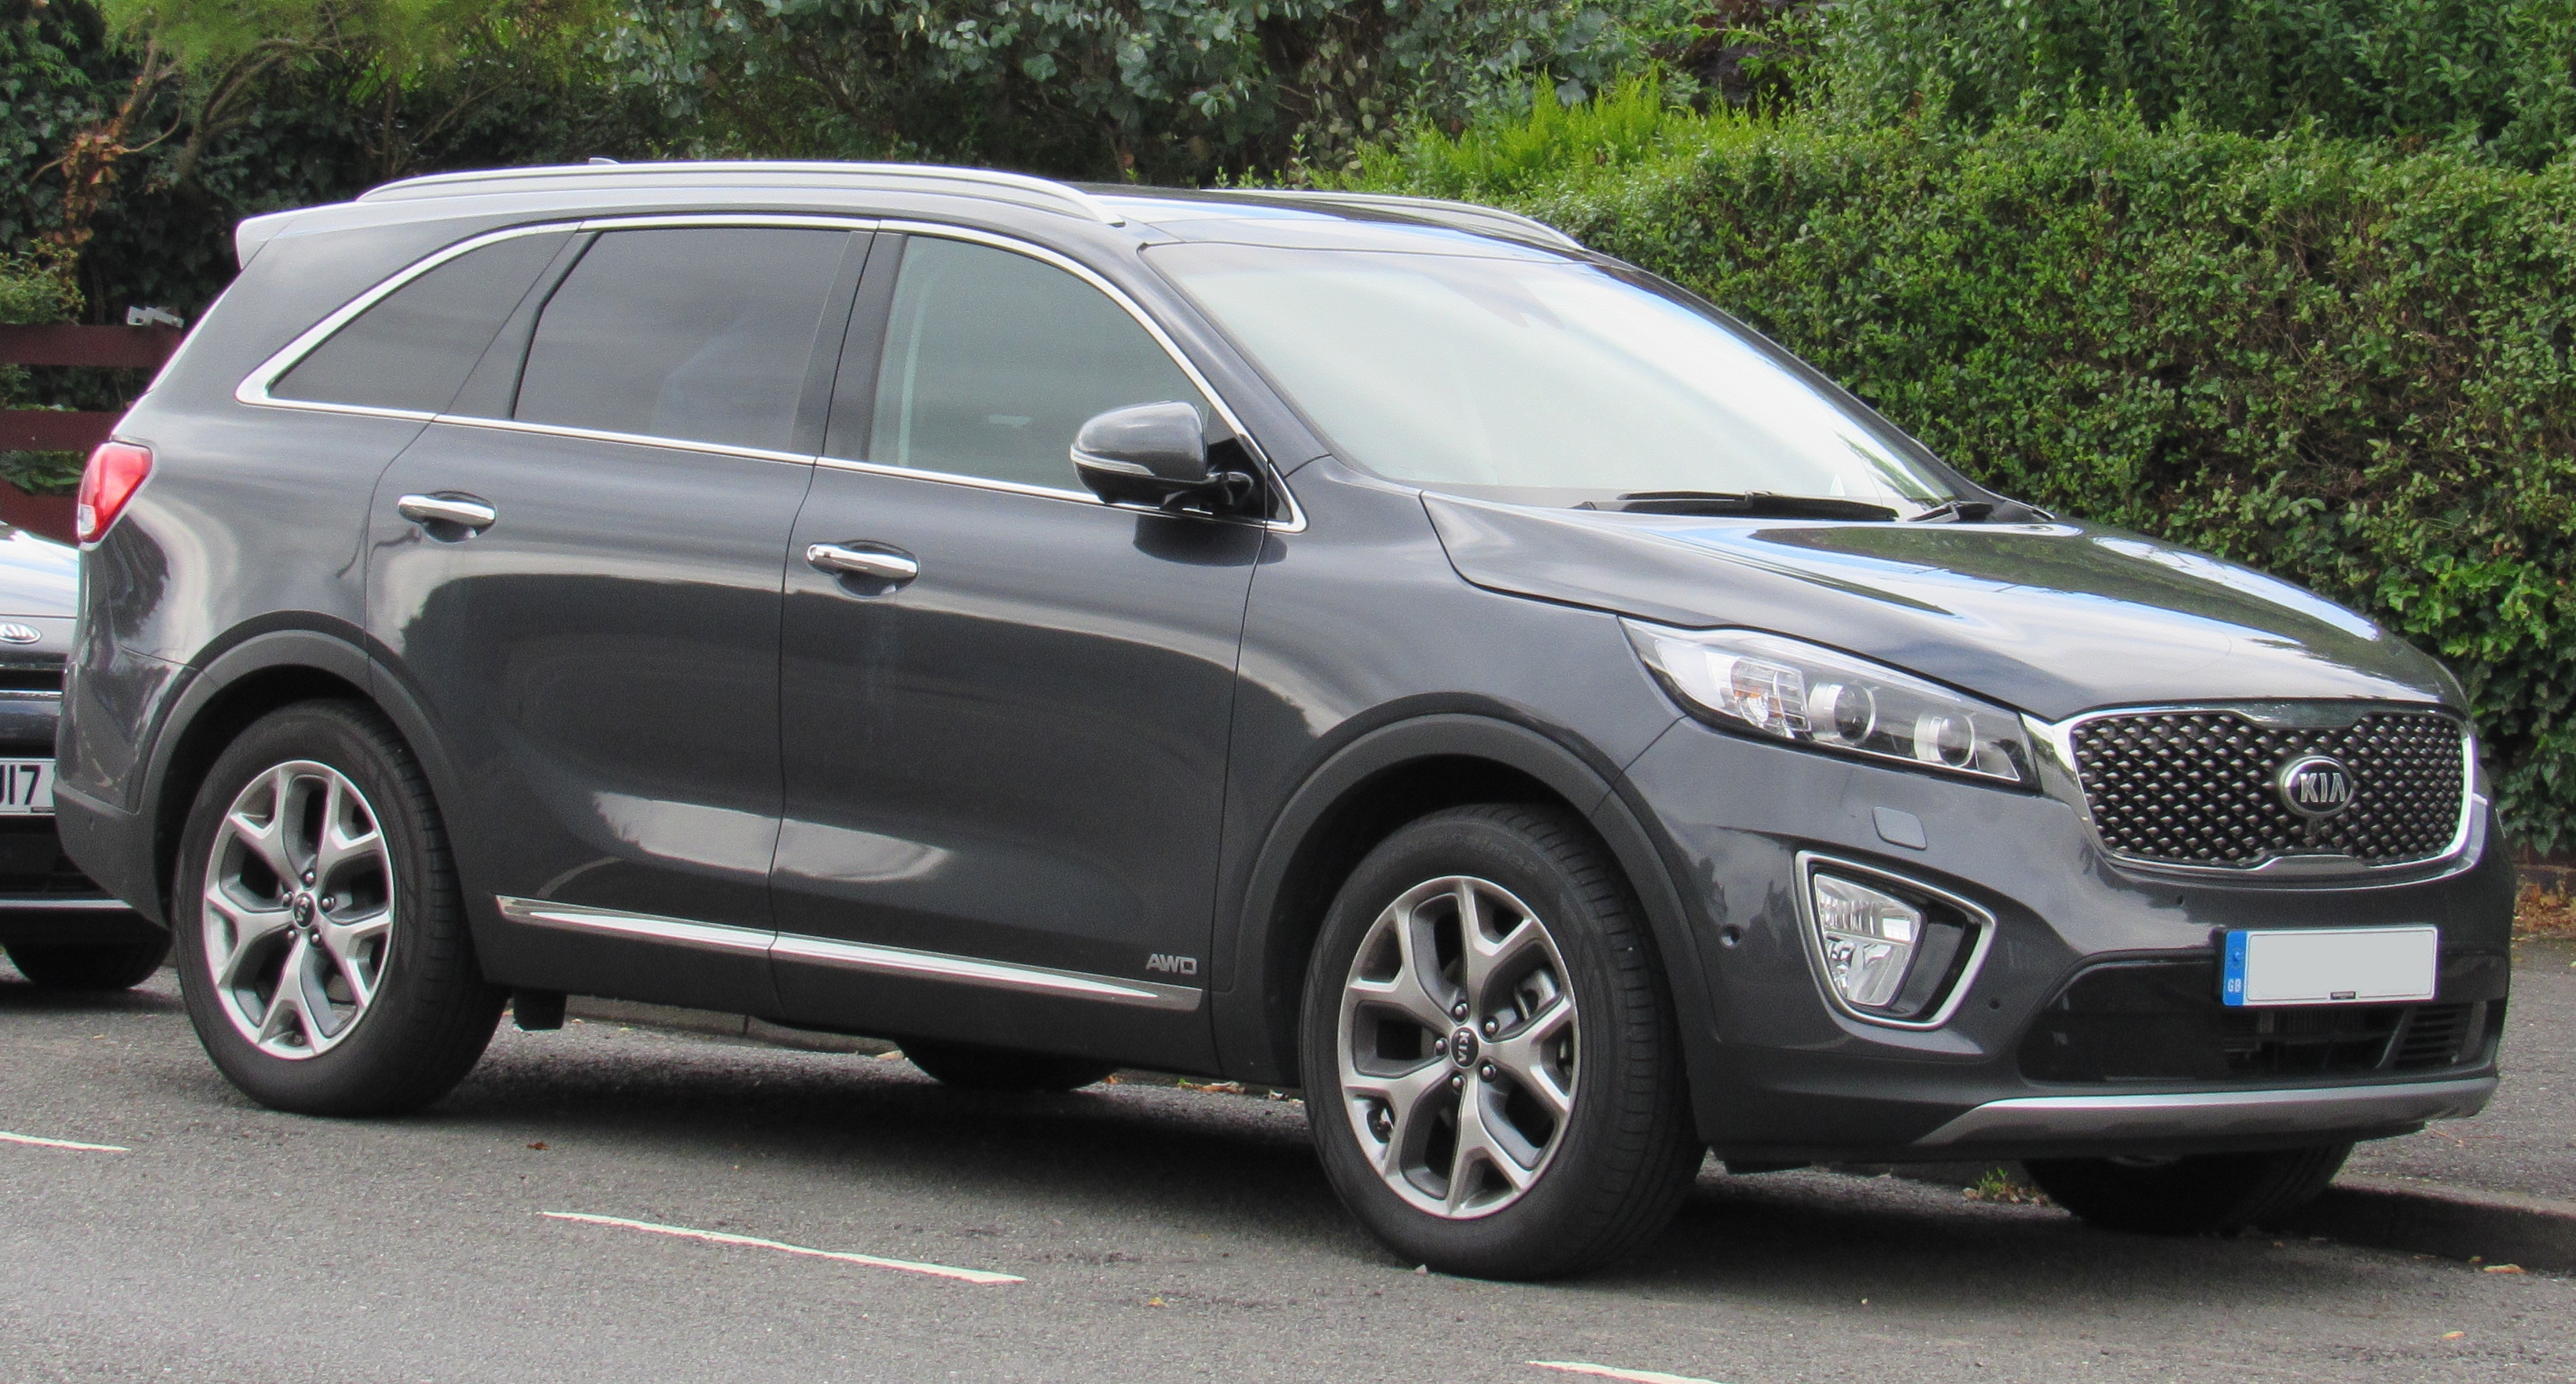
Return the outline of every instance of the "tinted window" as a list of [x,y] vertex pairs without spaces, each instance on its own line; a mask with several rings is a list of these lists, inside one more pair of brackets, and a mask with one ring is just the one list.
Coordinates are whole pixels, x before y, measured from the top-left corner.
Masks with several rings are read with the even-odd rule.
[[625,230],[600,236],[549,301],[540,318],[520,387],[515,417],[535,422],[776,450],[789,449],[816,332],[847,240],[846,232],[775,228]]
[[1200,404],[1202,397],[1156,341],[1111,299],[1077,277],[1023,255],[961,242],[916,236],[905,244],[879,375],[867,459],[881,463],[1067,489],[1080,489],[1068,452],[1080,425],[1099,412],[1130,404],[1175,400]]
[[385,297],[335,333],[270,387],[272,397],[434,412],[447,407],[475,363],[567,237],[568,232],[515,237],[483,246],[426,272]]

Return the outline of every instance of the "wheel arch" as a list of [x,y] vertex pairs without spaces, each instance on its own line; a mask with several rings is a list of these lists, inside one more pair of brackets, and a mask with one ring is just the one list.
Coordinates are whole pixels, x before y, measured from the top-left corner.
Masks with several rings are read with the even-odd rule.
[[1230,983],[1211,996],[1221,1056],[1229,1075],[1281,1085],[1298,1085],[1298,1016],[1312,945],[1340,882],[1369,850],[1399,826],[1440,808],[1492,801],[1555,803],[1581,816],[1615,859],[1643,907],[1665,967],[1695,1092],[1707,1067],[1708,999],[1697,946],[1663,852],[1616,788],[1617,768],[1524,724],[1484,715],[1439,713],[1369,730],[1331,755],[1309,775],[1274,818],[1251,868],[1228,949],[1214,959]]
[[418,708],[388,683],[353,631],[291,627],[249,634],[213,657],[175,694],[152,744],[140,806],[149,815],[149,876],[154,902],[165,925],[171,918],[170,884],[188,814],[213,763],[243,730],[273,710],[311,699],[343,699],[366,704],[385,716],[422,764],[440,801],[453,802],[452,781]]

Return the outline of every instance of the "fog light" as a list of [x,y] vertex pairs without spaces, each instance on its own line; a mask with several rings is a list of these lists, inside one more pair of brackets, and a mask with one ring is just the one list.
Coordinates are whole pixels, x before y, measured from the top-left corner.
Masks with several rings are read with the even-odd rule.
[[1840,877],[1819,872],[1811,876],[1813,911],[1827,978],[1844,1002],[1857,1008],[1883,1009],[1897,998],[1924,932],[1924,915],[1918,907],[1896,896]]

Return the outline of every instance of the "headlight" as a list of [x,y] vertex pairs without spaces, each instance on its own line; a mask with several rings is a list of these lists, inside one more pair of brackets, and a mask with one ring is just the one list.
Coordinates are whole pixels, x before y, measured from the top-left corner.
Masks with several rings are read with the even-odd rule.
[[1689,710],[1715,725],[1803,745],[1869,756],[1962,775],[2018,784],[2029,782],[2031,758],[2019,715],[1889,667],[1801,641],[1745,630],[1694,631],[1623,619],[1627,633],[1642,659]]

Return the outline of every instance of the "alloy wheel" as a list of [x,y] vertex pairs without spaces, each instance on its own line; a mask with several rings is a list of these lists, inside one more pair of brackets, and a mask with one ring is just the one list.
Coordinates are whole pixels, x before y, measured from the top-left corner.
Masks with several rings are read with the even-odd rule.
[[1340,1088],[1360,1148],[1389,1188],[1418,1210],[1451,1219],[1484,1217],[1509,1206],[1534,1186],[1563,1142],[1577,1094],[1576,1007],[1564,959],[1538,914],[1499,884],[1468,876],[1443,876],[1408,888],[1381,912],[1359,946],[1344,985],[1337,1036]]
[[216,831],[205,875],[202,914],[204,954],[218,1006],[243,1037],[273,1056],[302,1060],[328,1051],[352,1034],[382,987],[395,919],[395,878],[380,818],[354,782],[327,764],[298,760],[276,765],[254,777],[237,795]]

